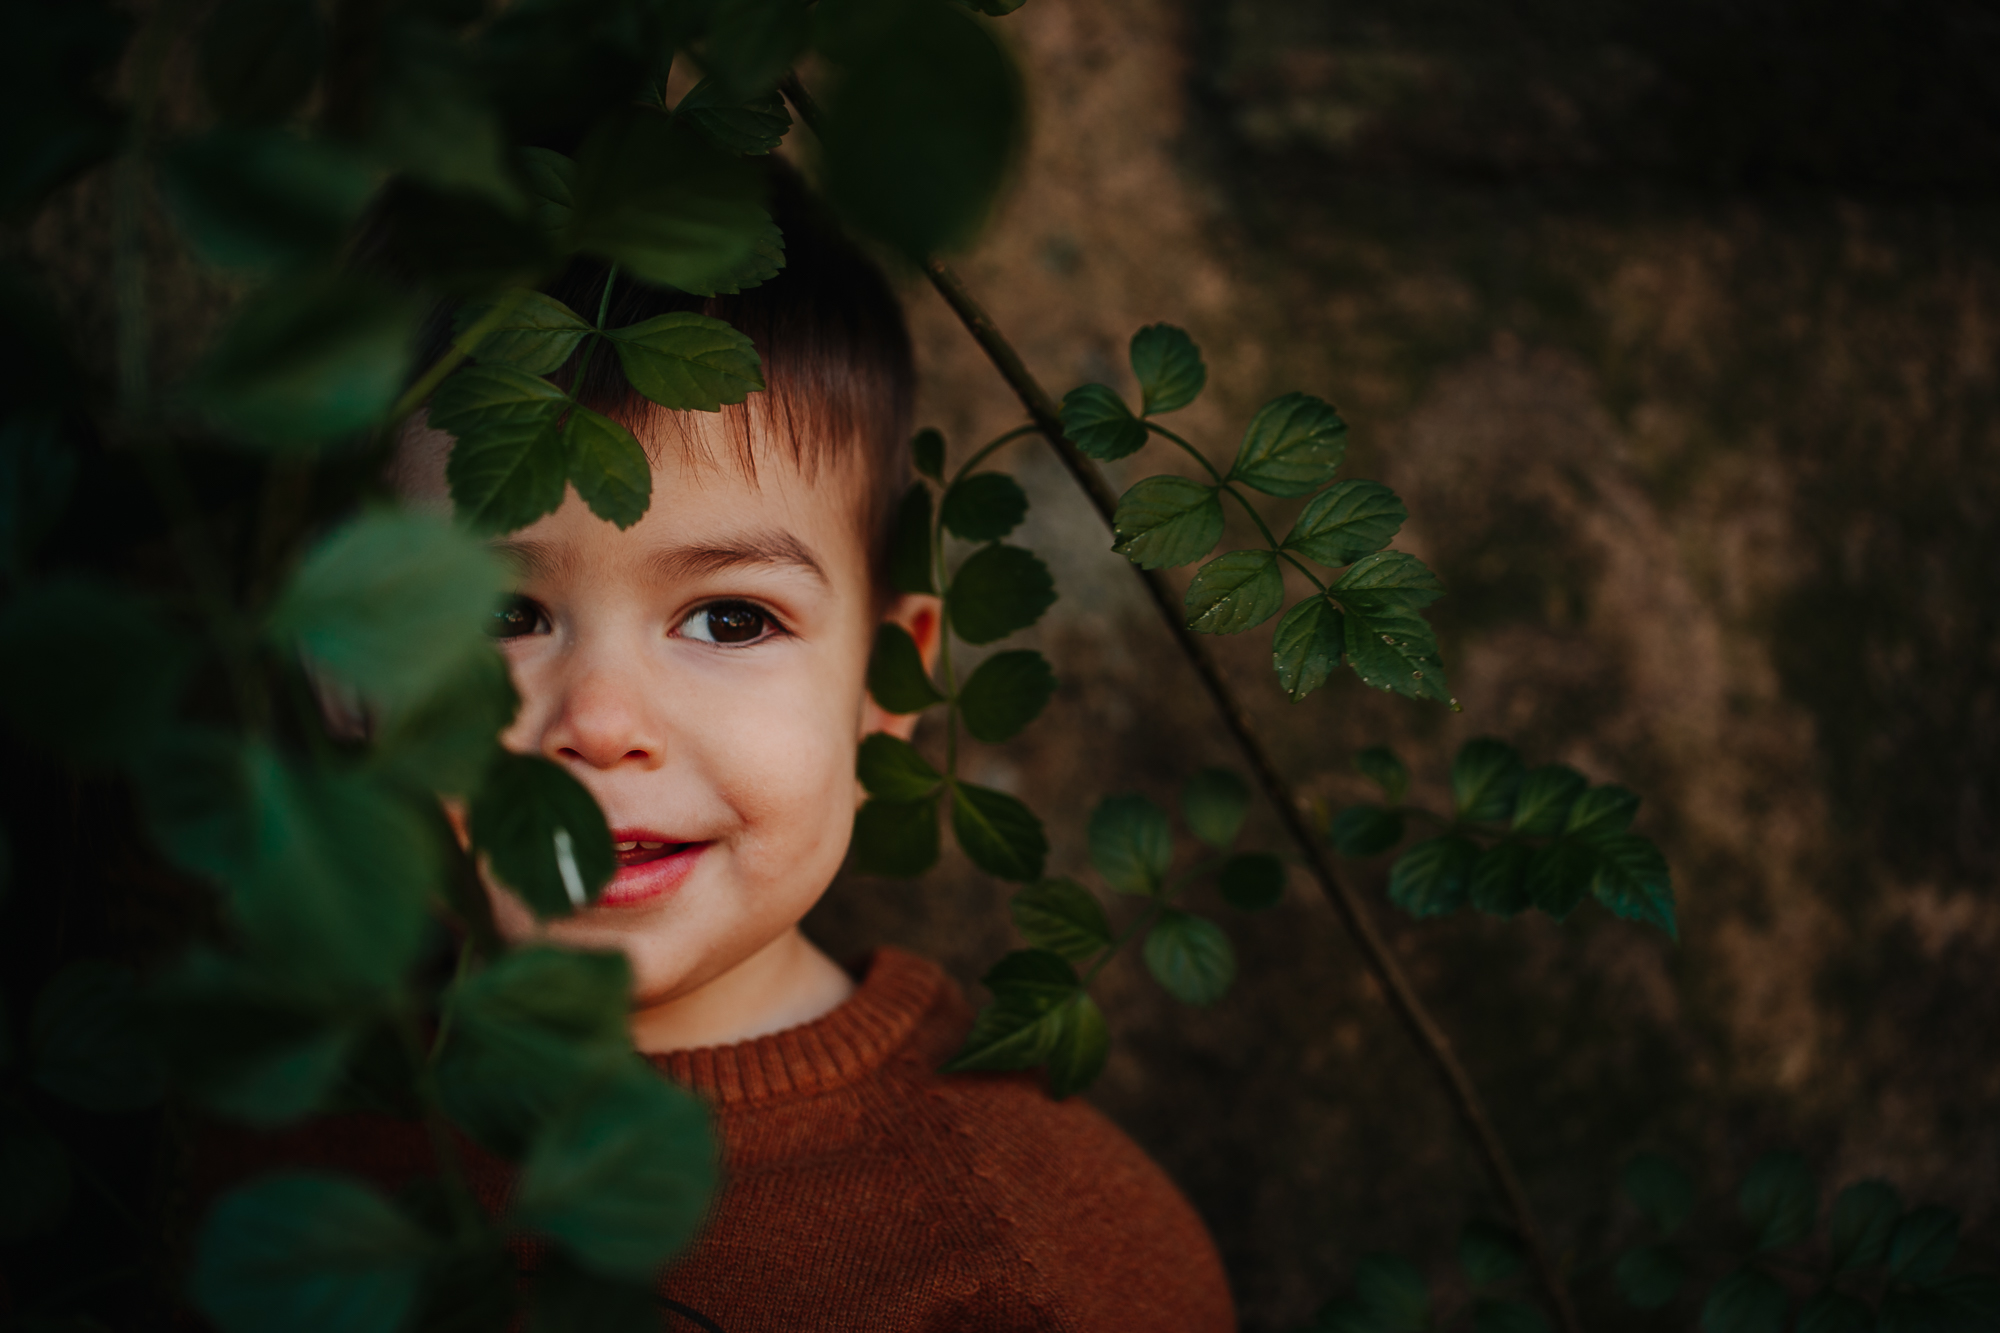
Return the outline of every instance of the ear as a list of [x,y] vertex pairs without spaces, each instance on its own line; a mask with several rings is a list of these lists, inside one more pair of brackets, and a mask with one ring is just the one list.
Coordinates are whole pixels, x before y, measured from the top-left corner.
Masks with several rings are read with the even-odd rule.
[[[934,671],[943,629],[941,622],[941,603],[936,596],[925,594],[903,594],[890,603],[883,616],[882,623],[898,625],[906,631],[915,643],[927,673]],[[880,731],[907,741],[913,733],[920,714],[890,714],[870,696],[865,696],[860,731],[861,736]]]

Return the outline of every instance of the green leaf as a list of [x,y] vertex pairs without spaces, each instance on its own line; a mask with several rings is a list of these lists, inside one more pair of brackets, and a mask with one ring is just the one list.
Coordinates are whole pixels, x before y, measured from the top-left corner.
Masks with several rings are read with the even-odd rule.
[[1031,945],[1057,954],[1072,962],[1082,962],[1112,944],[1111,928],[1103,907],[1094,894],[1070,878],[1048,878],[1015,893],[1010,901],[1010,914],[1018,931]]
[[574,222],[578,165],[573,159],[553,150],[537,147],[526,147],[520,150],[522,173],[531,197],[531,215],[538,226],[551,235],[560,235],[568,231]]
[[1847,1186],[1835,1199],[1829,1225],[1829,1256],[1836,1272],[1854,1272],[1880,1266],[1887,1261],[1891,1239],[1902,1211],[1900,1196],[1893,1186],[1881,1180],[1866,1180]]
[[1737,1199],[1742,1216],[1758,1234],[1758,1249],[1768,1251],[1792,1245],[1808,1237],[1816,1225],[1819,1200],[1818,1187],[1802,1156],[1796,1152],[1774,1151],[1765,1153],[1752,1166],[1739,1189]]
[[1344,607],[1378,614],[1397,609],[1414,610],[1430,604],[1443,594],[1443,589],[1433,573],[1415,557],[1399,551],[1380,551],[1363,557],[1345,571],[1332,586],[1331,593]]
[[64,578],[30,585],[0,612],[0,691],[10,722],[22,735],[54,752],[90,764],[117,763],[141,756],[161,740],[194,660],[192,644],[165,622],[156,604],[121,587],[73,578]]
[[649,507],[652,490],[652,468],[646,454],[627,426],[591,409],[579,405],[572,408],[562,430],[568,479],[595,515],[624,531],[641,519]]
[[431,1238],[376,1192],[339,1176],[294,1173],[261,1179],[224,1196],[211,1211],[198,1237],[188,1290],[196,1306],[223,1333],[260,1333],[279,1328],[303,1333],[373,1333],[399,1327],[415,1303],[426,1264],[438,1248]]
[[771,88],[803,51],[812,33],[812,13],[805,0],[720,0],[710,16],[704,54],[710,68],[716,71],[715,80],[739,97]]
[[1938,1280],[1958,1249],[1960,1221],[1956,1213],[1938,1206],[1926,1206],[1911,1211],[1898,1222],[1890,1242],[1888,1267],[1891,1277],[1909,1283],[1925,1285]]
[[30,1029],[33,1080],[40,1088],[86,1110],[111,1113],[141,1109],[158,1101],[163,1090],[162,1071],[153,1044],[142,1027],[135,979],[130,969],[101,961],[81,961],[69,964],[44,985],[35,1002]]
[[1286,881],[1285,866],[1276,856],[1266,853],[1243,853],[1229,858],[1219,872],[1217,888],[1225,901],[1242,911],[1260,911],[1274,906],[1282,899]]
[[1784,1287],[1762,1270],[1745,1267],[1721,1279],[1704,1303],[1700,1316],[1703,1333],[1784,1333],[1789,1301]]
[[886,733],[876,732],[865,737],[858,748],[857,774],[865,790],[871,795],[888,801],[905,803],[921,801],[937,790],[944,778],[909,743]]
[[1086,456],[1099,461],[1111,461],[1133,454],[1147,442],[1148,432],[1142,421],[1133,416],[1119,395],[1104,385],[1091,383],[1072,390],[1063,397],[1060,412],[1064,435]]
[[1250,789],[1241,777],[1231,770],[1212,767],[1197,771],[1184,783],[1181,794],[1181,813],[1192,832],[1206,844],[1220,851],[1226,851],[1237,837],[1247,813],[1251,797]]
[[1665,1245],[1648,1245],[1633,1249],[1620,1256],[1614,1269],[1614,1277],[1621,1295],[1634,1308],[1648,1311],[1663,1308],[1679,1293],[1687,1278],[1686,1265],[1675,1250]]
[[1108,1057],[1109,1033],[1103,1013],[1089,995],[1079,990],[1073,998],[1054,1012],[1056,1033],[1046,1057],[1051,1095],[1059,1101],[1086,1089],[1102,1071]]
[[1378,855],[1394,847],[1404,837],[1405,821],[1402,812],[1369,805],[1359,805],[1343,809],[1335,817],[1329,826],[1329,837],[1338,852],[1344,856],[1358,859]]
[[190,954],[153,989],[154,1022],[176,1086],[214,1112],[256,1125],[277,1125],[309,1114],[325,1106],[356,1044],[359,1028],[329,1008],[325,997],[302,994],[295,980],[281,971],[261,969],[199,949]]
[[1236,958],[1228,937],[1213,921],[1176,909],[1164,909],[1146,937],[1143,949],[1144,961],[1155,980],[1173,996],[1185,1003],[1203,1008],[1218,1001],[1227,992],[1236,975]]
[[1046,659],[1034,650],[1010,650],[993,655],[980,664],[960,688],[958,703],[961,719],[975,738],[992,744],[1010,739],[1040,715],[1056,690],[1056,679]]
[[520,896],[539,918],[563,917],[593,901],[618,869],[608,826],[595,798],[567,769],[544,757],[503,751],[496,756],[471,804],[470,833],[474,849],[488,857],[492,875]]
[[432,695],[409,709],[383,710],[375,719],[375,764],[383,775],[417,793],[467,795],[476,788],[498,745],[498,735],[513,722],[520,704],[503,658],[490,648],[469,655]]
[[1571,809],[1563,831],[1567,835],[1593,842],[1607,840],[1622,834],[1627,830],[1640,802],[1638,795],[1620,786],[1606,785],[1592,788],[1579,797]]
[[1012,477],[998,473],[979,473],[961,480],[945,492],[941,507],[941,518],[946,530],[967,541],[993,541],[1004,537],[1018,526],[1029,508],[1026,494]]
[[1373,481],[1353,480],[1338,483],[1312,499],[1298,517],[1284,543],[1285,549],[1297,551],[1318,563],[1332,567],[1347,565],[1387,545],[1407,518],[1407,509],[1391,489]]
[[1189,627],[1203,633],[1242,633],[1273,616],[1283,604],[1284,585],[1275,554],[1268,550],[1242,550],[1225,553],[1202,566],[1191,581],[1183,601]]
[[1325,683],[1342,658],[1344,630],[1342,611],[1317,594],[1298,603],[1281,619],[1273,635],[1273,660],[1280,684],[1297,703]]
[[887,712],[900,715],[915,713],[944,701],[945,696],[937,690],[923,664],[921,655],[913,639],[902,626],[886,622],[878,627],[867,676],[867,688],[871,697]]
[[718,1175],[705,1109],[697,1098],[675,1087],[643,1063],[634,1060],[623,1075],[603,1081],[561,1115],[536,1140],[523,1164],[512,1218],[520,1225],[547,1234],[566,1247],[581,1266],[606,1277],[652,1281],[656,1269],[691,1238],[704,1216]]
[[1172,861],[1172,835],[1167,813],[1146,797],[1134,793],[1105,798],[1093,811],[1087,831],[1091,863],[1108,884],[1118,892],[1139,895],[1154,895],[1161,889]]
[[1224,516],[1215,488],[1179,476],[1161,475],[1143,479],[1125,492],[1119,502],[1114,519],[1116,542],[1114,549],[1145,569],[1184,565],[1208,555],[1223,534]]
[[1524,1266],[1523,1252],[1519,1239],[1511,1229],[1488,1221],[1473,1220],[1462,1229],[1458,1244],[1458,1261],[1469,1282],[1477,1288],[1504,1281],[1522,1271]]
[[1304,393],[1293,393],[1271,401],[1261,408],[1250,423],[1229,476],[1268,494],[1284,497],[1305,495],[1330,481],[1344,457],[1346,425],[1330,405]]
[[935,481],[942,482],[946,447],[945,437],[936,428],[925,427],[917,432],[911,442],[913,465],[920,474]]
[[1041,822],[1025,804],[1005,793],[959,781],[952,786],[952,825],[957,844],[976,865],[998,878],[1014,882],[1030,882],[1041,875],[1049,845]]
[[1819,1293],[1806,1303],[1799,1315],[1796,1333],[1872,1333],[1876,1326],[1875,1314],[1866,1303],[1852,1296],[1829,1290]]
[[672,410],[715,412],[724,404],[743,403],[751,393],[765,389],[760,358],[751,339],[722,320],[684,311],[658,315],[635,325],[605,331],[632,386],[648,399]]
[[937,591],[932,572],[932,501],[930,489],[921,481],[912,485],[901,500],[893,523],[888,558],[889,577],[892,588],[899,593],[933,594]]
[[62,1220],[71,1199],[72,1177],[68,1153],[62,1142],[15,1105],[0,1106],[0,1175],[8,1184],[0,1193],[0,1240],[15,1241],[50,1228]]
[[1455,758],[1450,779],[1458,818],[1471,822],[1505,822],[1512,814],[1524,771],[1522,759],[1513,747],[1489,738],[1479,738],[1466,743]]
[[1671,938],[1677,938],[1677,925],[1669,867],[1656,846],[1642,836],[1626,833],[1605,840],[1598,845],[1599,864],[1591,888],[1598,901],[1617,916],[1657,926]]
[[457,437],[447,465],[447,476],[457,517],[477,532],[491,534],[519,529],[556,510],[564,499],[569,468],[558,424],[569,405],[567,395],[545,380],[503,365],[465,366],[446,379],[432,399],[427,424]]
[[251,443],[277,448],[310,447],[349,436],[383,420],[401,392],[417,333],[417,309],[409,295],[353,273],[305,275],[268,286],[242,304],[192,378],[190,398],[222,431]]
[[1051,951],[1033,949],[1010,952],[987,973],[982,982],[994,993],[994,1001],[980,1012],[963,1047],[944,1067],[946,1071],[1028,1068],[1046,1061],[1062,1036],[1062,1008],[1080,994],[1078,978],[1069,963]]
[[1354,762],[1357,770],[1380,786],[1389,804],[1400,805],[1407,793],[1409,782],[1409,772],[1401,759],[1389,747],[1377,745],[1365,748],[1356,753]]
[[1129,351],[1130,363],[1141,388],[1143,402],[1142,414],[1148,416],[1177,410],[1194,401],[1206,383],[1206,368],[1198,349],[1183,329],[1163,323],[1143,327],[1132,338]]
[[1542,1314],[1533,1306],[1520,1302],[1481,1300],[1475,1304],[1473,1314],[1473,1333],[1550,1333],[1550,1327]]
[[376,187],[376,175],[365,162],[336,145],[277,129],[224,126],[174,146],[164,157],[162,185],[179,225],[202,259],[218,266],[253,269],[297,265],[333,253],[359,216]]
[[703,79],[676,105],[675,115],[687,117],[719,147],[730,152],[750,155],[767,154],[779,146],[793,123],[783,99],[775,89],[744,98],[734,98],[723,84],[713,77]]
[[203,31],[199,70],[202,87],[210,103],[226,118],[247,121],[281,120],[299,107],[309,94],[320,69],[324,40],[320,17],[312,0],[220,0]]
[[1522,779],[1516,799],[1512,827],[1514,832],[1530,836],[1553,836],[1562,832],[1575,801],[1587,789],[1588,783],[1582,774],[1564,764],[1548,764],[1528,771]]
[[295,642],[313,666],[389,709],[408,708],[437,692],[474,654],[491,654],[487,633],[495,604],[508,586],[508,570],[487,546],[437,517],[412,511],[376,509],[354,519],[325,539],[308,555],[273,609],[267,631],[278,643]]
[[1454,833],[1417,842],[1395,862],[1387,890],[1391,901],[1417,918],[1449,914],[1465,904],[1469,893],[1470,872],[1480,849],[1470,840]]
[[1534,904],[1527,883],[1527,872],[1534,852],[1528,845],[1509,840],[1482,851],[1472,870],[1469,888],[1471,904],[1478,910],[1503,919],[1509,919]]
[[1692,1212],[1695,1201],[1695,1184],[1685,1170],[1664,1155],[1643,1152],[1628,1161],[1621,1174],[1621,1183],[1627,1195],[1646,1217],[1663,1238],[1673,1237]]
[[1528,893],[1534,905],[1558,921],[1564,920],[1591,888],[1600,867],[1600,859],[1595,849],[1585,842],[1572,838],[1564,837],[1536,850],[1528,863],[1526,882]]
[[[455,343],[481,362],[501,364],[530,375],[547,375],[559,369],[574,353],[592,329],[576,312],[560,301],[534,290],[517,290],[489,300],[470,301],[461,306],[453,317]],[[507,312],[473,344],[466,342],[471,330],[488,317],[496,304],[507,302]]]
[[1034,554],[1019,547],[997,544],[979,548],[958,567],[948,593],[948,611],[953,629],[963,641],[977,645],[992,642],[1033,625],[1056,599],[1055,585],[1046,565]]
[[1358,1299],[1373,1317],[1382,1333],[1420,1333],[1427,1327],[1430,1301],[1428,1286],[1418,1268],[1406,1259],[1392,1254],[1372,1253],[1363,1256],[1357,1265],[1354,1280]]
[[1443,702],[1450,699],[1434,633],[1428,623],[1414,611],[1399,608],[1365,612],[1348,605],[1344,622],[1346,660],[1365,684],[1414,698],[1428,698]]
[[940,846],[937,803],[934,798],[915,802],[894,802],[870,798],[857,811],[851,843],[854,870],[858,873],[893,878],[908,878],[923,874],[938,862]]
[[368,144],[396,172],[437,190],[483,197],[511,212],[519,210],[525,201],[507,162],[507,133],[460,44],[428,24],[385,25],[384,36],[371,46],[371,70],[375,85],[369,104]]

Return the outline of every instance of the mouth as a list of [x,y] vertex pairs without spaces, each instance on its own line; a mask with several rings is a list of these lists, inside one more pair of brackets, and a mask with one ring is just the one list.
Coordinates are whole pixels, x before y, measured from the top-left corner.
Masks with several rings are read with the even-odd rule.
[[653,830],[619,829],[612,832],[617,869],[612,880],[596,900],[594,907],[628,907],[652,903],[675,891],[693,871],[703,852],[713,844],[707,841],[683,841]]
[[696,844],[655,839],[628,838],[614,841],[614,851],[620,868],[642,864],[672,856]]

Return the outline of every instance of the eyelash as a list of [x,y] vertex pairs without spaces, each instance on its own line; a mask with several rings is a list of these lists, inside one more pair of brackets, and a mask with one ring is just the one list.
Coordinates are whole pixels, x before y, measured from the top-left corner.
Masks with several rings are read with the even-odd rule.
[[[790,632],[766,609],[741,599],[723,599],[702,604],[690,610],[675,627],[675,632],[684,638],[718,647],[733,648],[752,647]],[[546,611],[531,599],[517,595],[507,599],[494,613],[493,637],[504,640],[524,637],[547,632],[552,628]],[[725,640],[714,637],[714,625],[701,619],[726,609],[738,609],[752,613],[762,624],[764,631],[754,638],[745,640]],[[521,628],[521,620],[533,617],[526,628]],[[697,628],[707,631],[706,636],[693,631]]]

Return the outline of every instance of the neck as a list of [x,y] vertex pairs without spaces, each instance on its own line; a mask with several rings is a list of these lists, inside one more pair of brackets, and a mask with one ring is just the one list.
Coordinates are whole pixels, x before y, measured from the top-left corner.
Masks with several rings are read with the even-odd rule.
[[636,1008],[630,1021],[634,1044],[641,1053],[656,1053],[746,1041],[812,1021],[834,1010],[854,992],[854,984],[846,973],[794,927],[736,966],[689,992]]

